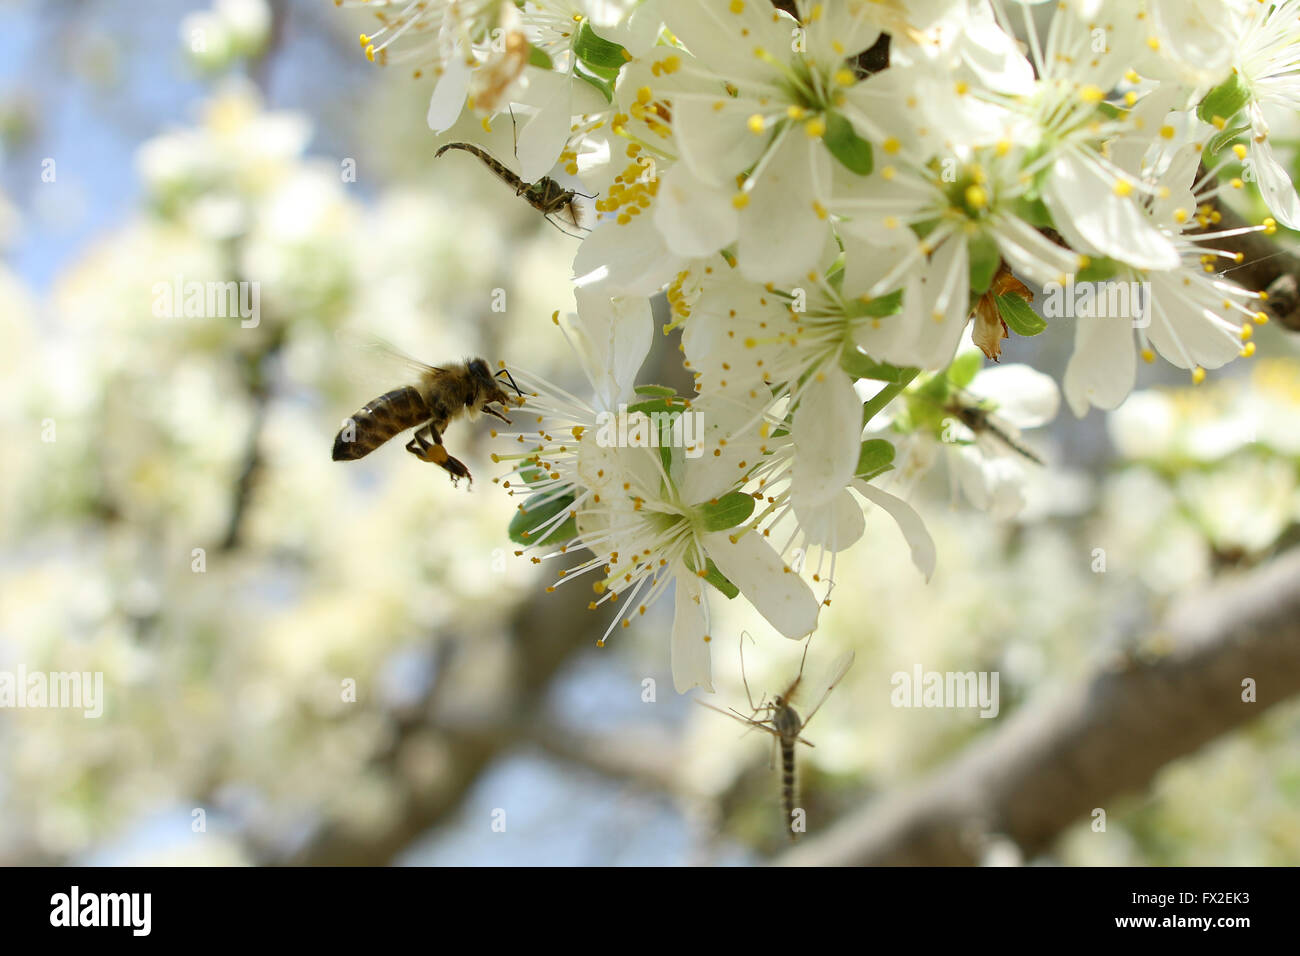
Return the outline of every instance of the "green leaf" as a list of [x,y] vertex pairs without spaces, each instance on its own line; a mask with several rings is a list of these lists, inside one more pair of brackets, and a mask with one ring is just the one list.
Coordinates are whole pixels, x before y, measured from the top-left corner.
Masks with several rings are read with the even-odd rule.
[[615,42],[602,38],[592,30],[588,22],[583,21],[573,48],[575,54],[580,61],[594,72],[609,79],[606,75],[610,70],[616,75],[623,65],[631,59],[624,47]]
[[862,442],[858,463],[855,472],[855,476],[864,480],[869,480],[891,469],[895,453],[894,447],[889,441],[882,439],[874,439]]
[[545,51],[538,47],[534,46],[530,46],[528,64],[546,70],[552,70],[554,67],[552,59]]
[[740,492],[730,492],[717,499],[700,505],[695,509],[701,519],[703,530],[707,532],[723,531],[738,526],[748,519],[753,512],[756,500],[751,495]]
[[1234,71],[1230,78],[1208,93],[1197,108],[1198,117],[1208,123],[1214,123],[1217,118],[1227,121],[1231,119],[1244,108],[1251,99],[1251,93],[1242,81],[1239,75]]
[[1010,329],[1019,336],[1028,337],[1038,335],[1047,328],[1047,322],[1038,315],[1026,301],[1016,294],[1006,294],[997,297],[996,300],[1000,315]]
[[841,114],[831,111],[826,114],[826,131],[823,137],[823,141],[830,152],[845,167],[858,175],[865,176],[872,172],[874,164],[871,143],[858,136],[850,121]]
[[635,386],[634,390],[637,394],[660,398],[676,398],[677,394],[675,389],[660,385],[649,384]]
[[989,288],[1002,260],[1001,254],[996,242],[991,236],[982,233],[968,244],[970,260],[970,283],[972,293],[982,296]]
[[[706,558],[706,573],[701,576],[703,580],[717,589],[729,599],[733,599],[739,595],[739,589],[721,573],[711,558]],[[695,571],[693,556],[688,551],[685,562],[690,570]]]
[[841,369],[854,378],[863,378],[892,383],[902,382],[912,371],[886,363],[877,362],[856,348],[844,348],[841,353],[839,362]]
[[982,367],[982,353],[975,351],[961,353],[950,365],[946,374],[949,383],[953,386],[960,389],[968,386]]
[[554,529],[540,530],[543,524],[573,506],[574,500],[572,494],[548,501],[538,501],[545,498],[545,494],[532,495],[512,518],[509,525],[509,536],[512,541],[520,545],[556,544],[565,542],[577,536],[576,520],[571,517]]

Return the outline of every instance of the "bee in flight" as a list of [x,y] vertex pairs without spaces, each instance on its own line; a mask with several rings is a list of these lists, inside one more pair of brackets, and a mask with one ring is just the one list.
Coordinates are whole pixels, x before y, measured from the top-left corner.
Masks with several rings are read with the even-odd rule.
[[[567,235],[576,236],[559,223],[563,222],[578,231],[584,231],[576,198],[580,196],[588,199],[595,198],[564,187],[547,175],[532,183],[527,182],[481,147],[465,142],[454,142],[441,146],[434,155],[439,159],[447,150],[456,149],[466,151],[479,158],[495,175],[514,189],[516,196],[523,196],[528,203],[543,214],[549,221]],[[561,222],[556,222],[551,216],[557,217]]]
[[[443,444],[443,434],[450,423],[464,413],[487,413],[509,424],[509,419],[496,406],[507,408],[514,403],[523,404],[523,395],[505,367],[493,374],[484,358],[477,358],[441,367],[429,366],[396,352],[406,364],[414,367],[420,376],[416,383],[391,390],[367,403],[346,421],[335,439],[332,456],[335,461],[360,459],[403,431],[413,427],[417,429],[405,448],[421,460],[436,464],[448,472],[454,485],[460,477],[472,481],[471,473],[463,462],[449,455]],[[512,398],[503,388],[500,380],[503,376],[518,395],[518,399]]]
[[741,670],[751,714],[746,716],[733,709],[725,710],[701,701],[702,705],[772,735],[781,755],[782,769],[782,795],[787,827],[791,841],[797,840],[800,831],[795,825],[797,794],[795,771],[796,767],[795,743],[813,747],[812,743],[801,736],[804,729],[851,667],[855,656],[853,651],[845,652],[834,661],[818,695],[814,695],[816,702],[806,716],[802,718],[790,703],[802,683],[808,645],[806,643],[798,674],[793,681],[770,703],[763,699],[757,706],[753,703],[744,670],[743,651],[744,640],[749,635],[741,633]]

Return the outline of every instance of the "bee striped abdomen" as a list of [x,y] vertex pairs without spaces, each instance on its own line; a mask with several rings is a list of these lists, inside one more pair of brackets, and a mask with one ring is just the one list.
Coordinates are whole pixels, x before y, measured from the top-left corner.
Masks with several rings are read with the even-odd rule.
[[430,407],[417,388],[406,386],[388,392],[369,402],[354,414],[351,422],[342,429],[336,437],[333,449],[333,460],[355,460],[363,457],[399,433],[427,421],[431,416]]

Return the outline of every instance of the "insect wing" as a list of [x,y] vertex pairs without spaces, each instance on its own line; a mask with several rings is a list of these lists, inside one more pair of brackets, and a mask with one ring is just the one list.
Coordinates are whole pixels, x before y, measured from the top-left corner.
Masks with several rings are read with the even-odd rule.
[[354,383],[385,391],[403,383],[411,383],[431,374],[441,374],[443,370],[420,361],[389,342],[375,335],[348,330],[340,330],[334,335],[345,360],[345,376]]
[[849,650],[834,660],[827,673],[826,678],[822,681],[820,693],[815,698],[817,702],[803,718],[802,723],[805,728],[837,685],[841,682],[855,660],[855,651]]
[[702,706],[715,711],[741,723],[752,729],[758,729],[777,736],[776,732],[765,724],[751,718],[747,718],[728,710],[723,709],[713,705],[697,699],[696,702]]

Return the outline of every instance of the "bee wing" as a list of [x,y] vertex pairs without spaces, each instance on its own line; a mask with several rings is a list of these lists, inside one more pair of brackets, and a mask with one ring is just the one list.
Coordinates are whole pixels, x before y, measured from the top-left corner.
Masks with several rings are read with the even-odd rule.
[[831,692],[842,680],[850,668],[855,658],[855,651],[849,650],[835,659],[832,663],[825,677],[821,683],[820,695],[816,698],[817,702],[802,720],[803,728],[807,725],[826,700]]
[[380,386],[386,389],[400,383],[394,379],[413,380],[444,373],[443,369],[429,365],[415,358],[381,337],[352,330],[339,330],[334,334],[341,352],[346,358],[346,376],[358,385]]

